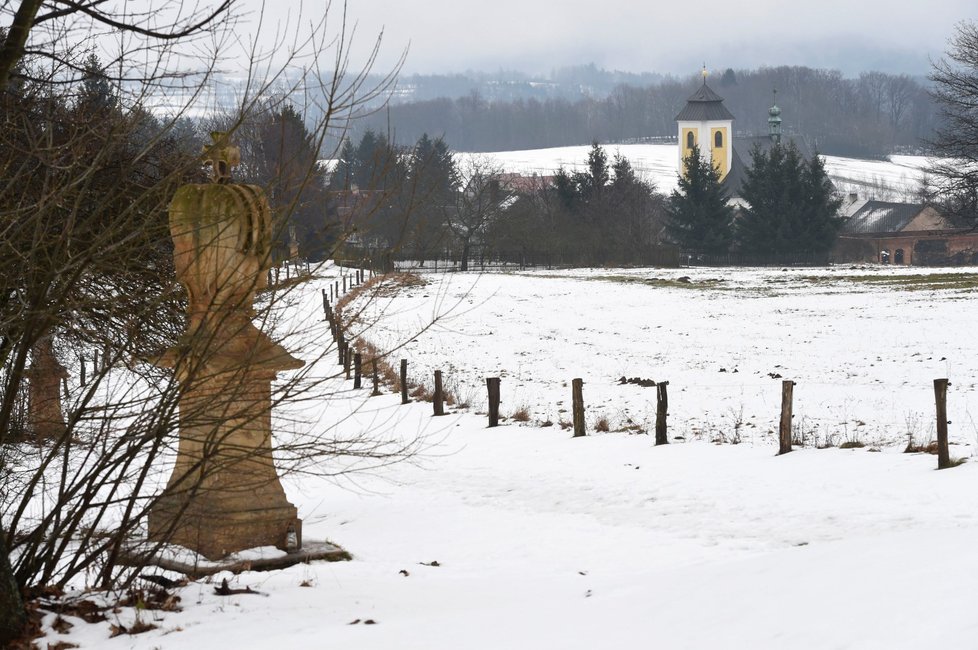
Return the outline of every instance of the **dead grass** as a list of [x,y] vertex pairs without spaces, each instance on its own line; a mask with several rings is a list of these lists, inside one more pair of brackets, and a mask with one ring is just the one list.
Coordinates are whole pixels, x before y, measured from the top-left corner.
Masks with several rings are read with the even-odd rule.
[[610,431],[610,424],[608,419],[606,416],[602,416],[595,422],[594,429],[597,432],[605,433]]
[[430,402],[433,401],[433,394],[431,390],[430,391],[426,385],[417,385],[409,392],[409,396],[418,400]]
[[335,309],[338,314],[355,299],[365,292],[369,292],[374,297],[388,297],[394,295],[401,289],[407,287],[420,287],[427,286],[428,282],[416,274],[404,272],[397,272],[381,275],[377,275],[362,284],[351,289],[337,301]]
[[390,364],[387,356],[383,354],[370,342],[362,338],[357,338],[352,344],[353,348],[362,354],[363,362],[363,374],[365,383],[372,383],[374,360],[377,364],[378,383],[385,386],[390,390],[395,393],[400,391],[400,382],[399,371]]
[[856,440],[850,440],[846,441],[839,445],[839,449],[848,449],[863,448],[866,446],[863,442]]
[[841,275],[832,277],[820,276],[800,276],[799,280],[815,284],[842,283],[861,284],[871,286],[887,286],[908,291],[942,289],[953,289],[957,290],[978,288],[978,274],[966,273],[909,274],[890,275],[886,274]]
[[530,414],[529,410],[527,406],[522,406],[511,414],[510,418],[514,421],[522,423],[530,422]]
[[924,444],[908,444],[903,453],[925,453],[934,455],[938,455],[938,447],[936,439]]
[[[361,285],[355,287],[337,301],[333,311],[342,331],[346,331],[357,322],[359,314],[344,315],[344,311],[351,303],[365,292],[371,293],[371,297],[380,297],[393,295],[403,287],[415,287],[426,286],[428,282],[415,274],[402,272],[375,276]],[[351,343],[352,348],[362,356],[364,382],[372,382],[374,360],[377,364],[378,383],[395,393],[400,392],[401,387],[399,367],[392,365],[390,355],[382,352],[366,339],[359,337]],[[412,386],[409,381],[409,388],[413,390],[410,396],[427,401],[432,399],[431,391],[426,387],[418,385]],[[454,403],[454,396],[446,395],[446,402],[450,405]]]

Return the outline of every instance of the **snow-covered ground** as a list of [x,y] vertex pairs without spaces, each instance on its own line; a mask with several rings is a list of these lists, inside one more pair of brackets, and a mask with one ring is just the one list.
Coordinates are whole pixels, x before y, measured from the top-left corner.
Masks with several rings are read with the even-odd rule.
[[[864,160],[831,156],[825,156],[826,168],[830,176],[841,190],[858,192],[865,197],[874,196],[882,200],[901,200],[916,190],[924,167],[928,166],[928,157],[899,155],[890,157],[889,161]],[[550,175],[561,166],[569,170],[584,170],[590,146],[569,146],[534,150],[459,155],[463,161],[473,157],[491,159],[505,171],[525,174]],[[618,152],[629,160],[636,171],[647,180],[654,182],[660,191],[668,193],[676,188],[679,159],[678,145],[635,144],[609,145],[604,146],[611,156]]]
[[[435,324],[394,355],[409,359],[412,375],[421,378],[440,366],[460,393],[472,393],[473,408],[433,419],[429,403],[402,405],[394,394],[371,398],[336,378],[327,405],[314,411],[318,426],[379,432],[422,444],[414,460],[343,478],[288,477],[285,487],[304,520],[305,539],[330,539],[354,553],[353,562],[307,564],[276,572],[215,576],[262,593],[218,597],[210,584],[194,583],[179,590],[182,612],[141,612],[159,628],[139,635],[109,638],[110,623],[131,624],[135,611],[124,607],[104,624],[82,624],[44,641],[65,640],[85,648],[324,647],[376,649],[715,648],[775,649],[974,648],[978,643],[973,576],[978,570],[978,463],[938,472],[934,455],[900,453],[911,413],[918,413],[917,436],[925,442],[933,426],[932,378],[951,376],[952,456],[970,456],[976,435],[968,414],[975,410],[975,272],[878,269],[830,270],[647,270],[427,276],[430,284],[375,299],[364,311],[372,342],[391,346],[441,315]],[[583,376],[591,421],[601,413],[642,423],[655,401],[650,389],[615,383],[620,375],[670,380],[671,433],[687,440],[655,448],[649,436],[615,432],[574,439],[559,427],[518,426],[510,421],[490,430],[480,412],[483,376],[502,375],[504,414],[523,404],[536,419],[565,419],[571,377]],[[781,383],[768,372],[796,380],[796,425],[811,421],[809,442],[847,433],[883,450],[803,447],[779,458],[769,433],[777,418]],[[321,315],[318,285],[310,283],[295,316],[308,327]],[[741,445],[710,443],[733,438],[742,404]]]
[[813,445],[854,441],[876,446],[906,444],[909,433],[920,443],[934,437],[932,379],[948,376],[952,382],[950,407],[954,442],[971,447],[978,439],[978,399],[972,367],[978,348],[973,327],[977,314],[978,275],[973,271],[866,267],[854,269],[706,269],[566,270],[484,275],[474,282],[469,275],[431,274],[428,286],[404,291],[396,301],[377,305],[386,311],[382,326],[368,333],[382,349],[391,349],[437,315],[441,318],[398,353],[409,360],[412,376],[430,383],[433,370],[440,369],[477,408],[484,408],[483,378],[502,376],[504,415],[525,407],[535,421],[570,421],[570,381],[581,376],[591,424],[606,417],[612,429],[651,429],[655,413],[655,388],[618,384],[621,377],[669,381],[671,430],[687,439],[764,441],[776,427],[783,379],[795,380],[795,427]]

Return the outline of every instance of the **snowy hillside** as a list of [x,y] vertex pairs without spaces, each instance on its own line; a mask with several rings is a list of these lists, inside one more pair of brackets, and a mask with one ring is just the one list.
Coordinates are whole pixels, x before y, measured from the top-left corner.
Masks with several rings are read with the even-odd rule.
[[[892,156],[889,162],[826,156],[825,160],[828,174],[842,191],[857,191],[865,196],[875,196],[882,200],[899,200],[913,193],[928,159],[922,156]],[[463,160],[470,157],[485,157],[496,162],[506,171],[527,174],[549,175],[561,166],[569,170],[585,168],[589,146],[572,146],[546,149],[478,154],[458,154]],[[635,145],[606,145],[610,156],[619,152],[631,161],[634,168],[648,180],[653,181],[662,192],[667,193],[675,189],[679,155],[677,145]]]
[[[973,573],[978,572],[978,463],[938,472],[934,455],[901,453],[910,429],[921,444],[933,435],[933,377],[951,376],[952,456],[969,457],[976,444],[975,337],[977,275],[972,271],[862,269],[789,271],[712,269],[708,271],[615,270],[483,275],[427,275],[427,285],[362,294],[349,313],[363,309],[356,331],[408,361],[413,380],[428,383],[432,368],[444,369],[450,389],[472,405],[435,419],[429,403],[401,404],[398,395],[374,396],[337,377],[325,399],[304,405],[306,424],[345,435],[366,431],[419,444],[414,460],[342,477],[328,477],[341,463],[319,469],[328,476],[292,475],[285,480],[290,500],[298,506],[306,540],[329,539],[349,549],[354,560],[214,577],[260,593],[220,596],[204,581],[177,588],[181,611],[141,611],[121,606],[105,623],[85,624],[70,615],[68,633],[50,632],[46,642],[71,642],[83,648],[306,648],[455,650],[636,648],[776,650],[974,648],[978,643]],[[630,418],[644,428],[654,389],[617,384],[618,374],[670,380],[670,446],[654,447],[650,436],[615,429]],[[781,380],[767,373],[796,379],[796,426],[807,427],[806,445],[779,458],[769,430],[776,426]],[[290,317],[308,345],[330,346],[318,292],[336,277],[333,269],[305,287]],[[484,376],[502,376],[504,416],[526,406],[532,422],[486,429]],[[556,423],[568,417],[571,377],[584,377],[591,437],[574,439]],[[111,624],[130,625],[138,615],[158,627],[142,634],[109,638]],[[336,374],[331,353],[307,370],[319,376]],[[278,432],[297,425],[298,412],[277,414]],[[848,439],[866,443],[862,449],[817,448]],[[593,434],[598,416],[611,418],[613,432]]]

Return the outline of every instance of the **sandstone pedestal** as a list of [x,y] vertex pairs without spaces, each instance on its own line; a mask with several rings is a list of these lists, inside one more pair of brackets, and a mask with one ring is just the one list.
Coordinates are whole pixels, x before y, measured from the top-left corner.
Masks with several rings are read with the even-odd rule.
[[265,287],[267,270],[270,266],[271,215],[262,191],[258,187],[230,183],[229,167],[237,161],[235,147],[213,147],[215,183],[184,186],[178,190],[169,208],[176,274],[189,294],[188,327],[178,344],[160,359],[157,364],[173,369],[180,384],[178,456],[166,490],[149,515],[149,539],[185,546],[211,559],[257,546],[274,546],[290,552],[301,548],[302,531],[295,507],[287,499],[273,463],[271,438],[272,382],[279,371],[298,368],[304,365],[252,324],[255,292]]
[[67,428],[62,411],[61,390],[62,381],[68,376],[66,369],[61,365],[54,353],[52,340],[49,335],[37,341],[32,353],[32,362],[27,374],[29,386],[28,420],[35,440],[40,441],[62,438],[66,433]]

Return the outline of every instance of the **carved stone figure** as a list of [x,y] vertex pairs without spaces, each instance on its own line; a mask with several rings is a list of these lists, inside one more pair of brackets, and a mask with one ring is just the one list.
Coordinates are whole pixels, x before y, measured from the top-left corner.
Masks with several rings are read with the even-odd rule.
[[32,429],[33,437],[38,441],[58,439],[65,435],[67,428],[62,411],[61,390],[62,381],[68,376],[66,369],[61,365],[54,353],[52,339],[49,335],[38,340],[32,351],[32,362],[27,374],[29,381],[28,420]]
[[183,545],[213,560],[246,548],[268,545],[291,551],[301,547],[301,525],[296,509],[287,499],[273,463],[271,437],[272,382],[278,372],[304,365],[253,325],[255,293],[266,286],[266,271],[270,268],[271,214],[263,192],[259,187],[232,183],[231,170],[240,160],[239,148],[229,145],[225,134],[213,133],[214,145],[205,148],[206,159],[212,164],[214,183],[187,185],[177,191],[169,207],[176,275],[188,293],[188,328],[176,346],[166,352],[157,364],[173,369],[180,385],[178,457],[164,494],[149,514],[149,538]]

